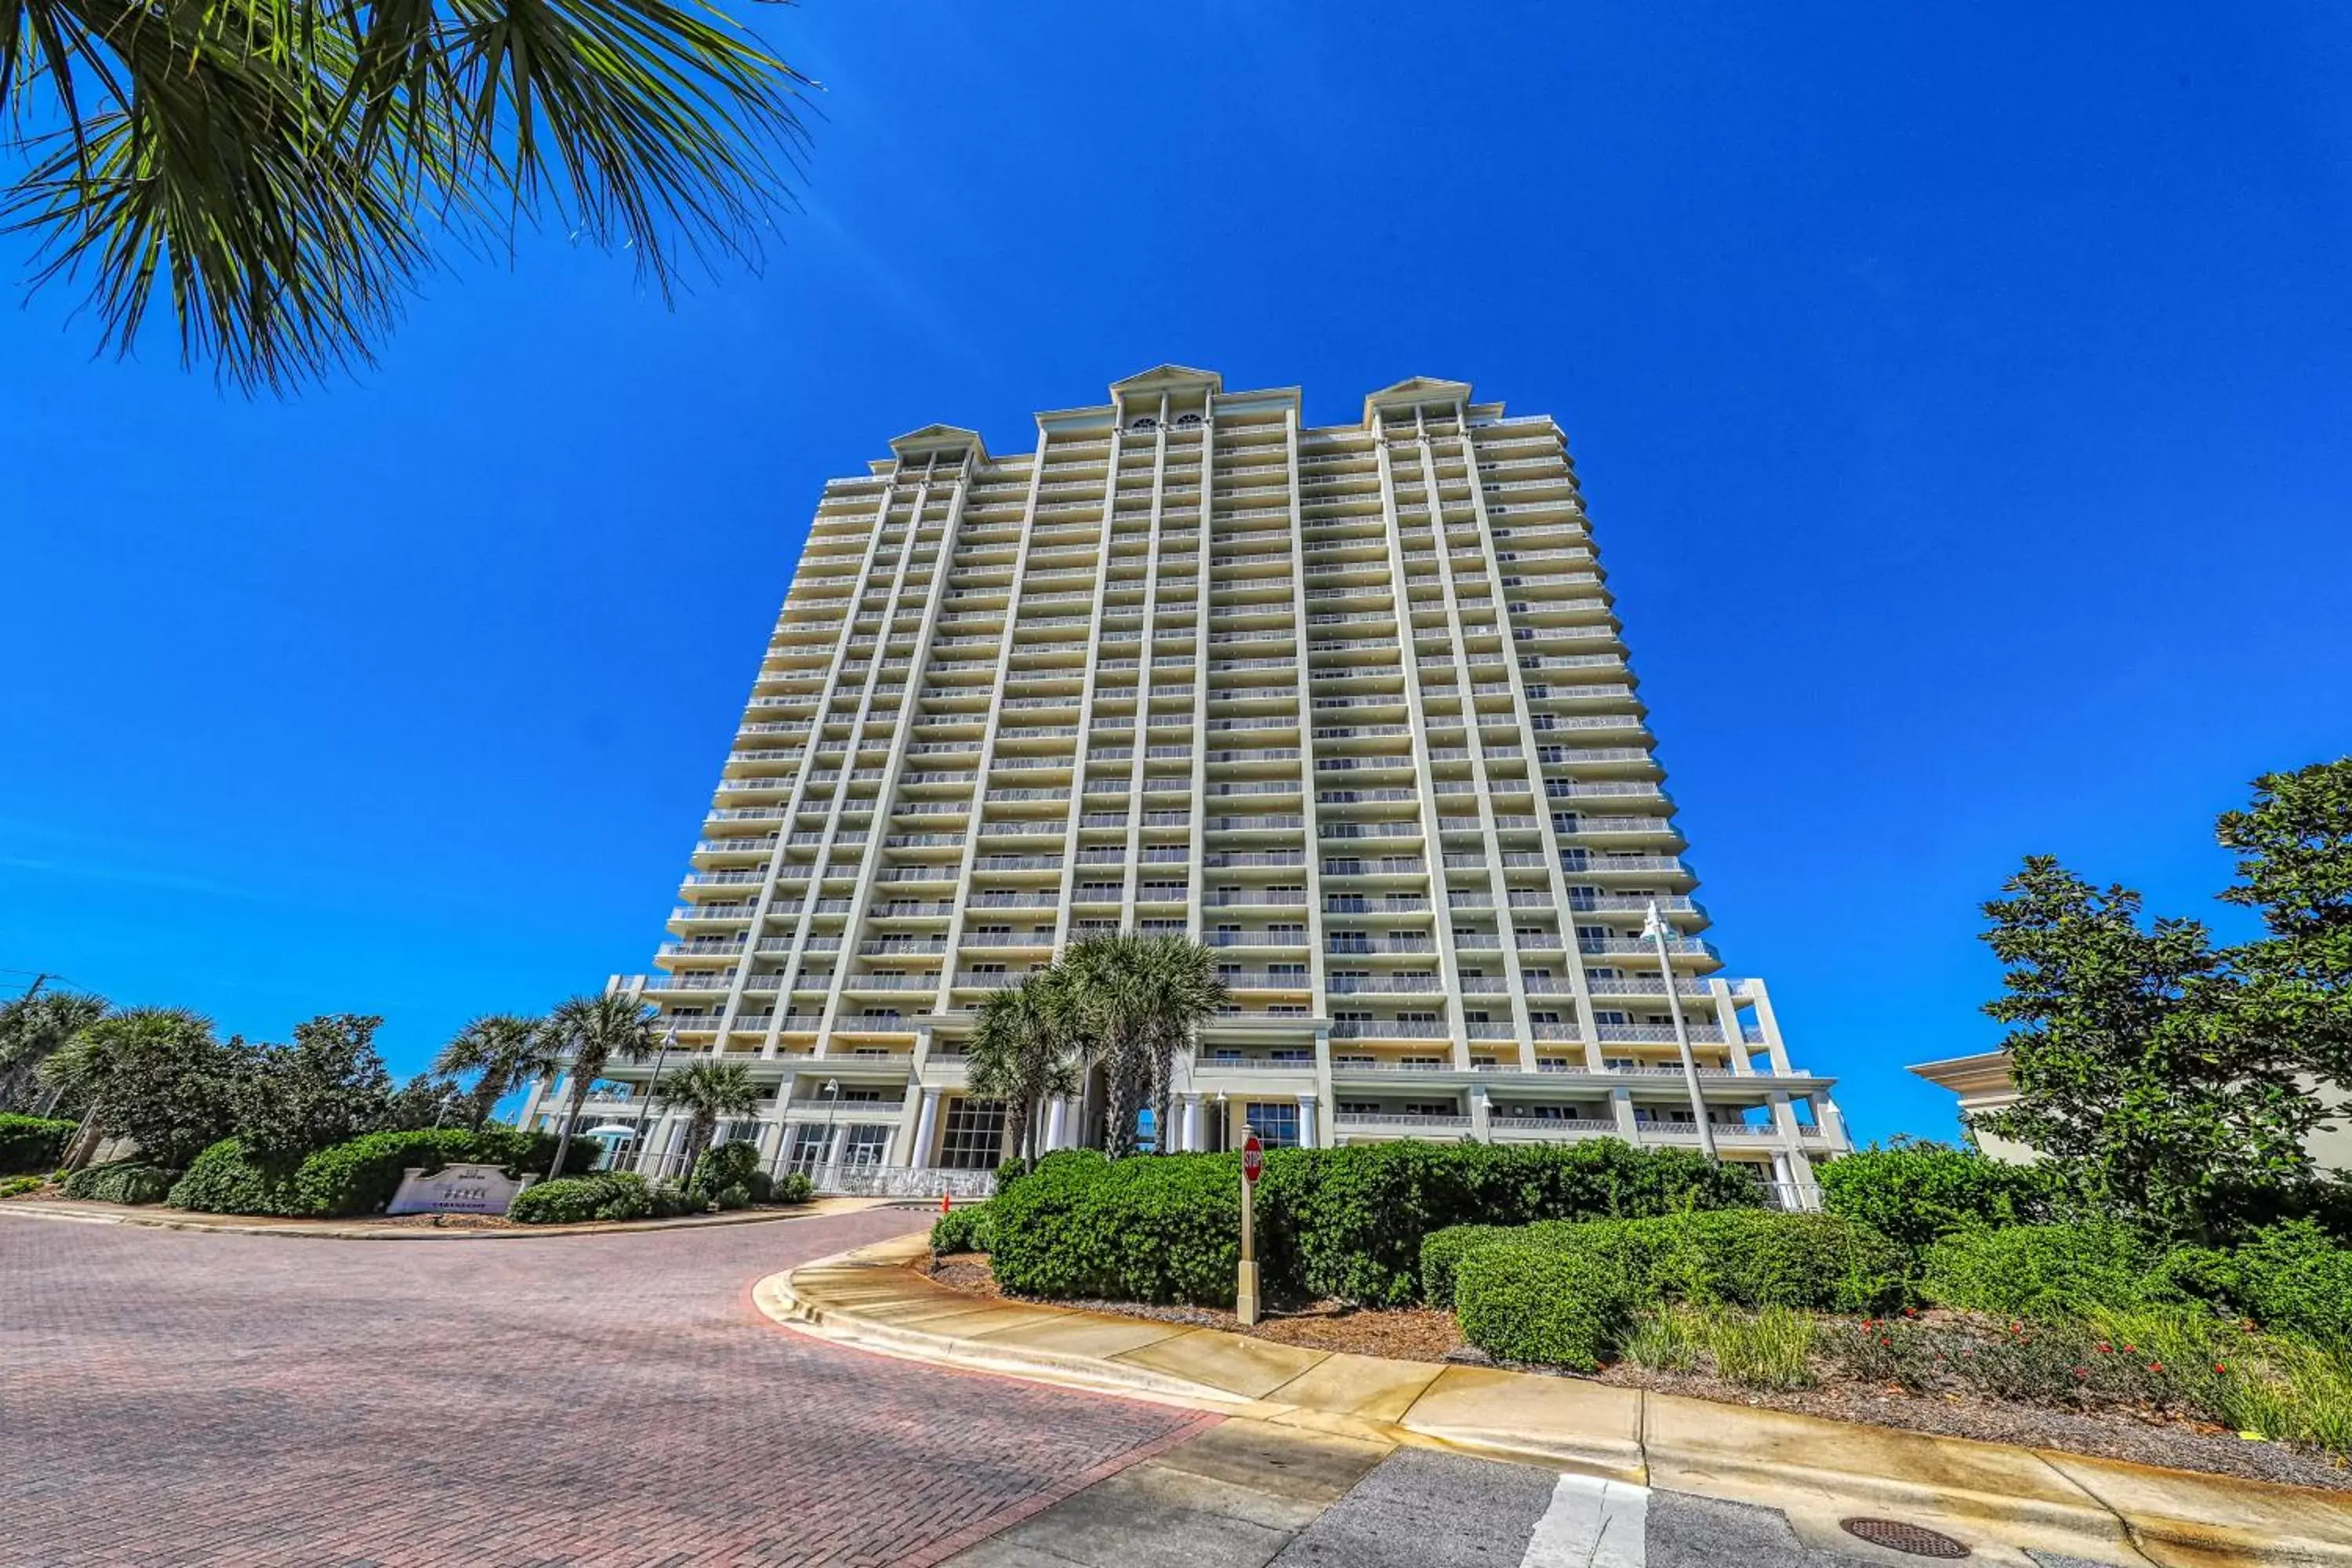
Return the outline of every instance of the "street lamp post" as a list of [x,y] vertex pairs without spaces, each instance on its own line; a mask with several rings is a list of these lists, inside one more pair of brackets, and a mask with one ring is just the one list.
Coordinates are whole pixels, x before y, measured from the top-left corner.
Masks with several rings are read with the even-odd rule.
[[1649,903],[1642,934],[1654,942],[1682,1069],[1702,1152],[1710,1162],[1717,1161],[1718,1153],[1706,1113],[1671,961],[1667,924],[1654,899]]
[[632,1135],[632,1142],[640,1167],[644,1164],[646,1152],[643,1141],[645,1125],[667,1056],[676,1043],[677,1032],[674,1026],[665,1031],[662,1037],[656,1068],[647,1086],[645,1099],[641,1103]]
[[827,1102],[826,1136],[824,1149],[824,1167],[829,1173],[832,1184],[838,1186],[838,1162],[835,1141],[835,1123],[836,1115],[840,1085],[836,1079],[828,1079],[824,1086]]

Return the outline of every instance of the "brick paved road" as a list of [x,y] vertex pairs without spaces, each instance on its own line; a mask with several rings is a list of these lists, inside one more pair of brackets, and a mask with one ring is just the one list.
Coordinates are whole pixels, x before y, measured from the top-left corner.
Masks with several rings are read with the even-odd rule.
[[773,1269],[913,1228],[923,1215],[878,1211],[768,1225],[520,1241],[353,1242],[226,1236],[0,1218],[0,1564],[499,1565],[928,1563],[1199,1428],[1193,1414],[945,1372],[835,1349],[775,1328],[750,1304],[749,1285]]

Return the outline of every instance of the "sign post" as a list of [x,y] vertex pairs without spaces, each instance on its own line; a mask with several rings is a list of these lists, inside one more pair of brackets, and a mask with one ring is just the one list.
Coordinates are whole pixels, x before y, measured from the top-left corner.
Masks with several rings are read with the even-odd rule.
[[1258,1268],[1254,1250],[1254,1188],[1263,1168],[1263,1144],[1253,1129],[1247,1132],[1242,1152],[1243,1192],[1242,1195],[1239,1272],[1237,1285],[1236,1316],[1243,1326],[1254,1326],[1259,1319]]

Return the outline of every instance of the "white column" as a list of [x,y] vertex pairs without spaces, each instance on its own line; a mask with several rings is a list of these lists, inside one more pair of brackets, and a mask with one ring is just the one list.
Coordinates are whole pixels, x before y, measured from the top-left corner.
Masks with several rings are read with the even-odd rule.
[[527,1131],[531,1129],[551,1085],[547,1077],[532,1080],[525,1102],[516,1122],[518,1128]]
[[1731,1069],[1737,1076],[1753,1076],[1753,1068],[1744,1039],[1735,1001],[1728,983],[1719,979],[1710,979],[1704,984],[1712,1000],[1718,1026],[1723,1032]]
[[1483,1084],[1474,1084],[1469,1090],[1470,1133],[1474,1140],[1483,1142],[1491,1141],[1491,1104],[1488,1088]]
[[1300,1093],[1297,1098],[1299,1115],[1299,1141],[1302,1147],[1320,1147],[1320,1142],[1316,1115],[1317,1096],[1310,1093]]
[[1640,1140],[1630,1088],[1617,1087],[1610,1090],[1612,1112],[1617,1124],[1619,1135],[1628,1142],[1638,1143]]
[[1181,1136],[1181,1148],[1187,1152],[1203,1152],[1205,1148],[1202,1098],[1199,1093],[1188,1093],[1182,1097],[1183,1104]]
[[903,1163],[910,1167],[921,1167],[929,1161],[936,1128],[938,1107],[942,1089],[935,1087],[924,1087],[921,1091],[921,1103],[912,1142],[907,1151]]
[[1068,1100],[1057,1097],[1049,1103],[1048,1121],[1045,1138],[1045,1149],[1048,1152],[1067,1147],[1069,1113]]

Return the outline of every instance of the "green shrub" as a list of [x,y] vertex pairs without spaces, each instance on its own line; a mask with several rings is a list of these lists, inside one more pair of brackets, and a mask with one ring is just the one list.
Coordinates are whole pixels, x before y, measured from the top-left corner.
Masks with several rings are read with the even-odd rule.
[[1827,1162],[1818,1173],[1825,1211],[1869,1226],[1915,1255],[1954,1231],[1975,1227],[2042,1224],[2060,1217],[2063,1197],[2053,1172],[2047,1166],[2004,1163],[1968,1151],[1928,1142],[1858,1152]]
[[1235,1156],[1167,1156],[1108,1162],[1090,1150],[1050,1154],[1029,1174],[988,1204],[994,1277],[1005,1289],[1020,1295],[1231,1306],[1234,1297],[1238,1259],[1239,1161]]
[[780,1204],[803,1204],[812,1201],[815,1195],[813,1179],[804,1173],[789,1172],[774,1179],[771,1194],[771,1201]]
[[[460,1127],[372,1133],[313,1153],[292,1172],[276,1172],[254,1160],[239,1139],[224,1140],[204,1152],[169,1196],[173,1206],[207,1212],[302,1217],[342,1217],[377,1213],[388,1205],[409,1167],[432,1172],[460,1163],[497,1164],[514,1176],[545,1170],[554,1155],[555,1135],[489,1125],[477,1132]],[[567,1172],[584,1172],[600,1153],[593,1141],[575,1140],[566,1162]]]
[[518,1195],[509,1212],[509,1217],[523,1224],[575,1224],[599,1220],[623,1220],[646,1217],[655,1212],[654,1190],[642,1176],[627,1172],[604,1172],[539,1182]]
[[[1680,1151],[1639,1151],[1613,1140],[1552,1147],[1406,1142],[1347,1148],[1271,1151],[1255,1200],[1265,1288],[1273,1298],[1334,1298],[1373,1305],[1402,1305],[1423,1292],[1422,1246],[1429,1233],[1464,1223],[1513,1224],[1617,1215],[1646,1215],[1759,1204],[1761,1192],[1752,1177]],[[990,1203],[998,1278],[1021,1294],[1230,1303],[1238,1249],[1238,1156],[1184,1154],[1108,1163],[1096,1151],[1066,1151],[1049,1156]]]
[[722,1212],[738,1211],[751,1207],[751,1194],[748,1184],[735,1183],[720,1188],[711,1195],[710,1201]]
[[67,1142],[79,1125],[73,1121],[8,1113],[0,1115],[0,1175],[48,1172],[56,1169]]
[[[434,1173],[451,1163],[496,1164],[512,1177],[544,1171],[552,1160],[556,1140],[553,1134],[488,1125],[478,1132],[460,1128],[373,1133],[316,1152],[303,1162],[294,1181],[302,1213],[321,1218],[378,1213],[390,1204],[409,1167]],[[566,1160],[567,1172],[585,1173],[600,1152],[593,1141],[576,1140]]]
[[46,1177],[36,1174],[25,1174],[0,1179],[0,1198],[15,1197],[38,1189],[46,1184]]
[[744,1184],[751,1205],[767,1205],[773,1201],[774,1181],[772,1175],[764,1170],[754,1170]]
[[572,1224],[672,1217],[703,1211],[709,1205],[675,1185],[650,1184],[635,1173],[607,1171],[538,1183],[519,1194],[507,1216],[522,1224]]
[[2277,1332],[2299,1335],[2323,1346],[2352,1352],[2352,1250],[2338,1246],[2314,1221],[2299,1220],[2258,1230],[2233,1251],[2180,1247],[2167,1255],[2142,1282],[2142,1297],[2156,1303],[2182,1299],[2210,1302]]
[[2142,1279],[2155,1261],[2148,1246],[2134,1233],[2117,1226],[2087,1224],[2006,1227],[1958,1232],[1934,1244],[1926,1252],[1919,1289],[1924,1297],[1941,1305],[2008,1315],[2081,1315],[2095,1308],[2128,1308],[2144,1300]]
[[1633,1251],[1646,1264],[1649,1288],[1664,1298],[1763,1308],[1866,1310],[1895,1300],[1902,1289],[1903,1258],[1897,1247],[1873,1227],[1833,1214],[1748,1210],[1695,1214],[1619,1224],[1633,1237]]
[[761,1156],[757,1144],[741,1139],[711,1147],[698,1159],[686,1186],[690,1194],[708,1194],[713,1198],[725,1188],[735,1186],[749,1188],[751,1177],[760,1173]]
[[1503,1360],[1593,1371],[1615,1344],[1630,1316],[1632,1292],[1622,1273],[1604,1258],[1527,1240],[1505,1240],[1473,1248],[1456,1263],[1454,1288],[1457,1317],[1465,1340]]
[[164,1198],[169,1206],[194,1211],[250,1215],[297,1215],[301,1213],[290,1173],[274,1174],[248,1157],[242,1142],[233,1137],[220,1141],[203,1151]]
[[1407,1303],[1421,1295],[1421,1242],[1432,1232],[1460,1224],[1522,1225],[1536,1221],[1654,1216],[1682,1211],[1760,1206],[1763,1192],[1752,1174],[1738,1167],[1714,1163],[1687,1150],[1639,1150],[1618,1140],[1603,1139],[1556,1146],[1401,1142],[1342,1149],[1277,1151],[1267,1157],[1259,1210],[1274,1285],[1286,1291],[1381,1306]]
[[135,1160],[127,1160],[87,1167],[69,1175],[62,1184],[65,1197],[128,1205],[147,1205],[162,1202],[180,1176],[181,1173]]
[[1458,1225],[1428,1233],[1422,1242],[1420,1269],[1423,1300],[1429,1306],[1444,1308],[1454,1305],[1454,1277],[1456,1265],[1470,1249],[1491,1241],[1517,1235],[1517,1228],[1489,1225]]
[[1902,1293],[1900,1250],[1874,1230],[1833,1215],[1725,1209],[1644,1219],[1540,1223],[1513,1229],[1472,1226],[1437,1234],[1430,1274],[1433,1300],[1442,1289],[1448,1252],[1457,1275],[1461,1258],[1494,1244],[1537,1245],[1600,1260],[1624,1279],[1638,1308],[1665,1301],[1828,1310],[1865,1310],[1894,1300]]
[[935,1223],[930,1237],[930,1249],[937,1256],[990,1250],[986,1235],[987,1204],[945,1211]]

